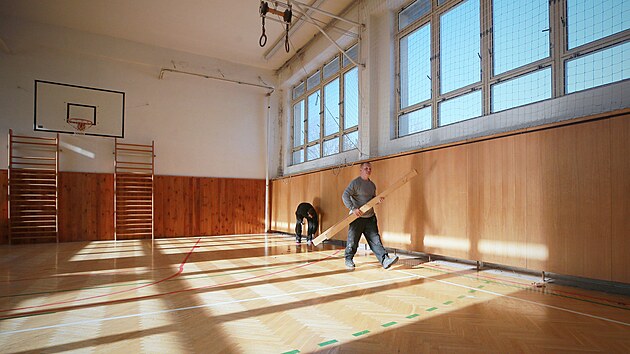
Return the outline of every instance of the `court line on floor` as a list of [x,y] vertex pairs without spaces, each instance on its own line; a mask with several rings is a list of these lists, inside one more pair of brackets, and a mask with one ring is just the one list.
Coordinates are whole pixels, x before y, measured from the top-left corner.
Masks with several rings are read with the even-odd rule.
[[[501,297],[505,297],[511,299],[523,302],[540,306],[554,309],[567,312],[605,321],[619,324],[627,326],[630,326],[630,323],[628,323],[590,314],[568,309],[552,305],[546,304],[524,299],[491,291],[459,284],[439,279],[436,279],[417,274],[417,276],[425,279],[442,283],[471,290],[474,290]],[[405,274],[415,274],[400,270],[394,270],[397,272]]]
[[[576,300],[583,301],[625,310],[630,310],[627,303],[612,299],[608,299],[584,294],[580,294],[558,289],[547,289],[545,293],[552,295],[559,296]],[[479,278],[484,279],[489,279],[493,282],[506,286],[514,287],[526,290],[537,291],[537,286],[535,285],[494,277],[482,274],[476,274],[472,276],[459,275],[462,277],[467,277],[471,279]],[[415,268],[421,267],[438,272],[446,273],[450,273],[449,269],[444,267],[431,265],[424,263]]]
[[[171,295],[191,291],[209,289],[232,284],[239,283],[249,280],[256,279],[273,275],[308,266],[322,261],[332,257],[341,251],[341,249],[324,258],[311,262],[306,263],[286,269],[266,274],[253,276],[248,278],[238,279],[222,283],[205,286],[181,289],[167,292],[148,295],[124,300],[137,300],[160,297],[160,296]],[[7,315],[0,315],[0,321],[43,314],[48,314],[52,312],[58,312],[63,310],[67,310],[67,308],[43,310],[32,312],[19,313]],[[122,300],[112,300],[94,304],[86,304],[89,305],[103,306],[119,302]],[[40,307],[49,306],[52,304],[45,304],[34,307]],[[5,312],[18,309],[7,309],[0,312]],[[109,296],[106,293],[95,297]],[[89,298],[78,299],[73,301],[89,299]],[[138,289],[142,287],[136,287],[130,290]],[[115,292],[110,294],[116,294],[121,292]],[[161,281],[170,280],[166,278]]]
[[274,298],[292,296],[316,292],[333,290],[361,285],[374,284],[423,277],[418,275],[414,274],[395,278],[390,278],[371,281],[349,284],[335,286],[323,288],[306,290],[288,293],[255,297],[246,299],[218,302],[219,303],[206,304],[177,308],[163,310],[110,317],[59,324],[44,326],[8,331],[0,332],[0,335],[5,335],[29,332],[41,330],[83,325],[88,324],[104,322],[121,319],[158,315],[163,314],[196,309],[213,307],[259,300],[273,299]]
[[5,313],[11,311],[34,309],[39,308],[71,303],[76,302],[87,300],[91,300],[95,299],[128,292],[133,291],[151,286],[156,285],[163,282],[173,278],[183,273],[185,264],[197,246],[201,239],[198,239],[194,246],[193,246],[180,264],[177,272],[167,277],[151,283],[127,289],[121,290],[106,294],[102,294],[75,299],[56,302],[38,305],[29,306],[18,308],[4,309],[0,310],[0,313]]

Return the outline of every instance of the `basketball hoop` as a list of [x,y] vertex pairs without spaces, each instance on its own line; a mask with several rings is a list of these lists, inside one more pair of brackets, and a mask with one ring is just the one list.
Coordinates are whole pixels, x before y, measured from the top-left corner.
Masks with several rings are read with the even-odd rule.
[[80,118],[68,118],[67,121],[75,129],[77,134],[85,134],[85,130],[88,129],[94,125],[94,124],[91,120]]

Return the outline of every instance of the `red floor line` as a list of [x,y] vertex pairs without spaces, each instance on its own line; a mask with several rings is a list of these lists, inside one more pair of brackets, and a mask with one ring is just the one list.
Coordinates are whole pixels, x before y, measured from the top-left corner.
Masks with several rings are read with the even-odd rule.
[[[114,304],[118,302],[130,300],[139,300],[181,293],[198,290],[208,289],[245,281],[269,276],[308,266],[331,258],[342,250],[337,250],[334,253],[323,258],[312,262],[308,262],[303,264],[286,269],[274,272],[226,282],[206,286],[191,288],[181,289],[163,293],[154,294],[138,297],[134,299],[123,299],[106,301],[101,303],[85,304],[86,305],[92,305],[105,306],[110,304]],[[65,308],[54,309],[49,309],[30,312],[9,314],[0,316],[0,320],[4,319],[20,317],[36,315],[43,313],[56,312],[66,310]],[[29,307],[9,309],[0,311],[0,312],[4,312],[55,305],[77,301],[107,296],[123,292],[123,291],[113,293],[100,295],[81,299],[41,305]],[[142,288],[140,286],[126,291]],[[161,282],[173,277],[173,276],[159,281]]]
[[123,293],[140,289],[156,285],[180,275],[183,272],[185,264],[200,241],[200,237],[195,244],[188,253],[180,264],[179,269],[177,272],[167,277],[154,282],[135,287],[106,294],[96,295],[77,299],[62,301],[51,303],[25,307],[9,309],[0,310],[0,313],[19,310],[23,310],[32,309],[51,306],[64,304],[81,301],[94,299]]

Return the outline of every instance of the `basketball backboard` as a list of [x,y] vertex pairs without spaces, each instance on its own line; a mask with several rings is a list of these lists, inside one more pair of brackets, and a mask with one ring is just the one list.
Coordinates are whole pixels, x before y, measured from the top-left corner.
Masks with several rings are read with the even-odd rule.
[[73,120],[86,120],[93,124],[80,133],[85,135],[102,136],[124,138],[124,110],[125,96],[124,92],[51,82],[35,80],[34,130],[74,134],[78,133],[76,124],[72,124]]

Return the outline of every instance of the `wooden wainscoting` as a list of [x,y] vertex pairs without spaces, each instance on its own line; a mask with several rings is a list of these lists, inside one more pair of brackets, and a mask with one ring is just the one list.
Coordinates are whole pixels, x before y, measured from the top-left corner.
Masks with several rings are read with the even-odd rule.
[[248,234],[264,232],[265,194],[265,181],[256,179],[203,178],[199,177],[155,176],[155,207],[154,226],[155,238],[209,235]]
[[[414,167],[419,173],[418,177],[389,196],[384,203],[376,207],[380,230],[385,246],[411,251],[423,252],[588,278],[630,283],[630,258],[626,256],[630,245],[630,158],[630,114],[613,112],[609,116],[603,115],[466,142],[373,161],[372,180],[377,184],[377,193]],[[326,218],[322,224],[322,232],[348,213],[341,201],[341,194],[349,182],[359,174],[359,165],[273,180],[272,230],[292,232],[295,208],[299,202],[316,200]],[[347,231],[342,231],[333,238],[345,239]]]
[[[206,235],[251,234],[264,232],[265,200],[265,181],[260,179],[241,179],[223,178],[155,176],[155,200],[154,217],[155,237],[181,237]],[[113,174],[66,172],[60,172],[59,181],[59,242],[113,240],[114,236]],[[7,170],[0,170],[0,243],[8,244],[8,225]]]
[[58,204],[59,210],[58,217],[60,242],[103,240],[113,240],[114,229],[113,174],[95,173],[60,172],[59,179]]

